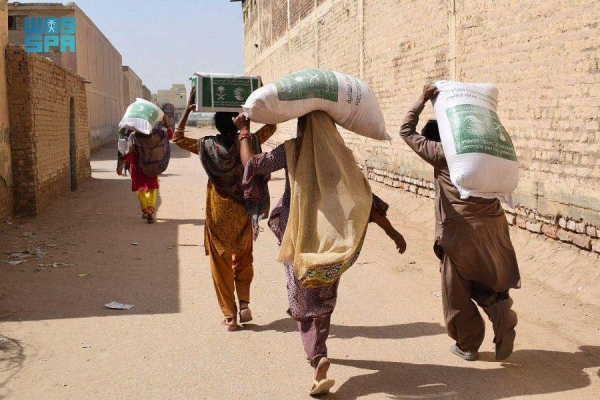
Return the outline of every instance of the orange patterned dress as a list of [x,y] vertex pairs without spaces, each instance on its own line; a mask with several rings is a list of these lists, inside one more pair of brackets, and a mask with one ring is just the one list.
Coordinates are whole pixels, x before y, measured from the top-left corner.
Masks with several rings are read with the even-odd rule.
[[[227,196],[221,196],[218,192],[209,178],[207,186],[206,213],[204,235],[205,254],[208,255],[209,243],[214,247],[221,256],[246,253],[247,249],[239,246],[252,246],[252,233],[250,217],[246,213],[245,207],[235,200]],[[176,135],[173,142],[182,148],[198,155],[198,140]],[[276,125],[265,125],[256,133],[261,144],[267,141],[276,131]]]

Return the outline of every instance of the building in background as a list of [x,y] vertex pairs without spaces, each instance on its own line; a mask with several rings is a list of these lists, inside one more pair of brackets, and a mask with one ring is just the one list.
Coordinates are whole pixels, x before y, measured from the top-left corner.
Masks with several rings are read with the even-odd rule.
[[184,84],[173,84],[171,90],[158,90],[156,96],[156,104],[160,107],[168,103],[172,104],[175,108],[174,117],[175,121],[179,121],[185,110],[187,103],[187,92],[186,88]]
[[136,73],[128,66],[122,66],[123,82],[123,103],[125,108],[129,106],[131,103],[135,102],[136,98],[143,98],[143,87],[142,81]]
[[123,88],[122,56],[86,14],[74,3],[9,3],[8,8],[8,37],[11,44],[25,46],[25,51],[37,53],[52,60],[69,69],[86,80],[89,120],[90,144],[92,150],[115,140],[115,131],[124,111]]
[[147,86],[143,85],[142,88],[142,95],[141,97],[146,100],[151,102],[152,100],[152,95],[150,90]]

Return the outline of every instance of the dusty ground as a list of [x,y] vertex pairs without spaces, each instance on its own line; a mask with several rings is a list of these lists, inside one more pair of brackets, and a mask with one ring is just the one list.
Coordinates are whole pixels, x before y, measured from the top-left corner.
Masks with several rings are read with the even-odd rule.
[[[277,250],[273,235],[265,230],[255,246],[255,277],[252,306],[256,319],[242,331],[231,333],[222,332],[217,323],[220,317],[202,244],[206,177],[197,158],[175,148],[168,172],[161,178],[161,203],[156,224],[148,225],[142,221],[129,179],[115,175],[114,148],[108,148],[93,157],[93,178],[78,191],[60,199],[38,218],[14,218],[0,227],[0,398],[15,399],[304,399],[311,382],[311,370],[304,360],[300,340],[293,322],[287,318],[284,273],[275,261]],[[466,363],[447,351],[451,343],[443,328],[437,264],[431,250],[433,202],[377,186],[374,190],[392,205],[390,218],[408,240],[408,252],[401,256],[394,252],[393,243],[375,226],[370,228],[360,260],[342,279],[328,347],[334,364],[329,374],[338,381],[328,399],[438,398],[487,400],[508,398],[579,399],[600,398],[600,265],[598,258],[518,230],[511,230],[523,274],[523,288],[513,293],[520,321],[515,352],[506,363],[495,362],[489,331],[478,363]],[[124,311],[105,309],[104,304],[114,300],[136,306]],[[283,176],[278,174],[270,186],[275,200],[283,190]],[[14,266],[2,262],[26,260]]]

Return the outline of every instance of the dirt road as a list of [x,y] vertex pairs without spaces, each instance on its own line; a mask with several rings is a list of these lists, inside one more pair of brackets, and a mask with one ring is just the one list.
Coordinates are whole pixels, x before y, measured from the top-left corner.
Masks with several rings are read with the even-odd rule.
[[[64,196],[38,218],[13,218],[0,229],[0,398],[15,399],[307,399],[312,370],[305,361],[296,325],[286,316],[287,302],[283,268],[276,262],[277,246],[273,235],[266,229],[255,245],[255,276],[252,304],[255,320],[239,332],[226,333],[217,325],[220,318],[202,239],[206,180],[197,157],[174,148],[170,168],[161,180],[158,222],[150,226],[142,220],[128,179],[115,175],[114,148],[108,148],[93,157],[93,177],[77,192]],[[479,362],[466,363],[449,352],[451,342],[444,331],[437,263],[431,250],[433,208],[430,200],[376,186],[374,190],[392,205],[390,218],[408,240],[408,253],[398,256],[391,241],[375,226],[370,226],[361,258],[341,280],[338,302],[328,343],[333,365],[329,373],[337,382],[329,399],[445,398],[452,399],[600,399],[600,292],[598,259],[511,228],[523,275],[523,289],[513,292],[519,320],[515,353],[505,362],[494,362],[490,324]],[[277,174],[271,183],[272,198],[277,199],[283,190],[283,174]],[[135,306],[129,310],[110,310],[103,306],[113,300]],[[14,266],[4,261],[25,261]]]

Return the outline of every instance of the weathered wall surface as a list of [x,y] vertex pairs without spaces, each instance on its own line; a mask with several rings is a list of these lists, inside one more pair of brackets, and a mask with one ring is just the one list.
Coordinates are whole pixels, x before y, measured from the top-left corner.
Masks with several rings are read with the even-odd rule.
[[142,81],[139,77],[131,68],[127,66],[122,66],[123,80],[123,114],[126,108],[138,98],[143,98],[143,88]]
[[[516,146],[521,169],[521,182],[515,195],[518,206],[507,215],[510,222],[531,231],[574,244],[580,248],[600,252],[600,110],[599,26],[600,2],[592,0],[541,2],[532,0],[517,2],[492,2],[484,0],[409,1],[376,0],[246,0],[243,5],[245,74],[260,74],[266,83],[285,74],[309,67],[328,68],[359,76],[372,86],[382,106],[388,130],[394,138],[391,143],[380,143],[348,133],[345,138],[372,179],[430,197],[432,170],[408,149],[397,134],[405,112],[417,97],[426,82],[447,78],[468,82],[491,82],[497,84],[500,92],[499,115]],[[282,124],[275,141],[283,141],[294,131],[293,123]],[[421,117],[423,121],[433,116],[429,106]]]
[[59,3],[10,3],[9,8],[9,15],[11,19],[9,38],[11,44],[24,45],[24,18],[29,17],[70,16],[76,18],[76,51],[60,53],[56,48],[49,52],[39,54],[49,58],[83,77],[87,82],[87,91],[89,118],[90,144],[93,151],[106,143],[115,142],[117,127],[124,111],[123,94],[122,59],[121,55],[87,15],[74,3],[63,4]]
[[[149,88],[144,85],[142,85],[142,98],[150,102],[152,101],[152,94]],[[124,105],[127,106],[127,104]]]
[[119,124],[124,112],[123,95],[122,56],[112,44],[96,26],[76,5],[77,67],[76,73],[89,82],[86,86],[87,90],[90,130],[90,150],[95,150],[105,144],[115,142]]
[[5,51],[8,41],[8,13],[6,0],[0,0],[0,219],[3,219],[12,214],[13,207],[12,184],[12,174],[11,153],[9,141],[9,126],[8,103],[6,75],[6,64]]
[[61,195],[75,189],[82,181],[91,176],[88,115],[85,84],[82,78],[48,59],[32,53],[25,53],[21,47],[10,45],[7,51],[7,71],[10,123],[10,145],[12,152],[12,158],[15,211],[19,214],[37,214],[42,211]]
[[[31,18],[38,17],[75,17],[74,7],[64,7],[61,3],[49,4],[27,4],[23,3],[17,4],[13,2],[9,4],[9,44],[24,45],[25,36],[24,25],[24,19],[27,17]],[[58,48],[53,48],[48,52],[38,53],[70,69],[77,73],[77,61],[76,52],[65,52],[61,53]]]

